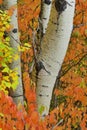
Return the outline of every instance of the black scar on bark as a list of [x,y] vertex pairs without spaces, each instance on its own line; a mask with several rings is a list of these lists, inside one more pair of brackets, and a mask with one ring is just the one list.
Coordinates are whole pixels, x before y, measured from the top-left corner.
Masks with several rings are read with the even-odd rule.
[[49,0],[44,0],[44,3],[48,5],[52,4],[51,3],[51,1]]
[[39,94],[40,97],[44,95],[40,94]]
[[39,94],[40,97],[44,96],[49,97],[49,95],[45,95]]
[[64,10],[65,12],[66,7],[67,9],[67,4],[66,0],[55,0],[55,7],[58,13],[61,14]]
[[36,66],[37,76],[38,74],[41,70],[41,69],[45,70],[49,75],[50,73],[50,72],[46,70],[46,69],[43,63],[41,62],[43,61],[40,61],[36,63]]
[[67,4],[68,5],[72,7],[72,5],[65,0],[55,0],[55,7],[59,15],[64,11],[65,11],[65,9],[67,8]]
[[44,85],[41,86],[47,88],[49,87],[45,85]]
[[13,33],[17,33],[17,28],[14,28],[12,31]]

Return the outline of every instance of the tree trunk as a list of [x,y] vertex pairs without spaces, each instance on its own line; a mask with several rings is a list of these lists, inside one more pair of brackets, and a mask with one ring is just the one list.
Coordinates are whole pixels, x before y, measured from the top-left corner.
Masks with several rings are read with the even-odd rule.
[[[41,12],[41,23],[43,27],[42,33],[45,34],[48,24],[50,16],[51,8],[52,4],[52,0],[45,0],[45,3],[44,0],[42,1]],[[48,1],[49,1],[49,2],[48,3]]]
[[18,28],[17,13],[17,0],[5,0],[4,3],[4,4],[6,8],[7,9],[8,9],[13,6],[15,6],[15,9],[12,16],[11,17],[11,24],[13,27],[13,28],[10,33],[10,38],[11,40],[10,41],[11,45],[14,49],[15,50],[15,54],[18,54],[19,57],[18,60],[14,61],[13,62],[11,66],[12,70],[13,69],[17,68],[18,72],[17,70],[18,74],[18,81],[19,83],[17,87],[16,91],[12,92],[12,96],[15,102],[18,103],[20,101],[22,104],[23,102],[23,90],[22,83],[21,68],[20,53],[18,50],[18,47],[20,44],[18,32]]
[[37,66],[38,70],[37,87],[37,99],[38,111],[42,109],[40,108],[44,108],[42,114],[41,112],[41,117],[48,115],[50,107],[50,103],[52,95],[52,93],[56,79],[56,77],[57,77],[63,61],[67,50],[71,34],[73,26],[73,21],[75,6],[75,0],[67,0],[66,5],[66,7],[64,7],[64,10],[59,12],[59,17],[56,9],[53,1],[52,7],[51,14],[47,30],[45,35],[43,38],[41,45],[41,52],[38,58],[38,62]]

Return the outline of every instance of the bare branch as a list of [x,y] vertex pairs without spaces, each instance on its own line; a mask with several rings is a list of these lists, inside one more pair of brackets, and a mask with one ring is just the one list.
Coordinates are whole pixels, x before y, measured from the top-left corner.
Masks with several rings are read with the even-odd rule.
[[51,130],[53,130],[63,122],[63,119],[62,119],[54,126],[53,126]]
[[81,61],[87,56],[87,52],[78,60],[80,61],[78,61],[75,63],[74,63],[68,68],[64,71],[62,72],[64,73],[60,74],[61,75],[57,78],[59,79],[63,76],[74,67],[79,64],[80,64]]

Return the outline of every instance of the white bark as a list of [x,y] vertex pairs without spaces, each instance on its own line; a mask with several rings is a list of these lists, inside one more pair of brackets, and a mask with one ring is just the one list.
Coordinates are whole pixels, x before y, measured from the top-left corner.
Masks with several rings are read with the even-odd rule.
[[46,69],[42,68],[39,72],[38,74],[37,85],[37,101],[38,109],[43,106],[45,108],[41,115],[41,116],[46,115],[49,113],[50,104],[52,93],[56,78],[60,69],[66,53],[68,46],[72,30],[73,25],[73,21],[75,6],[75,0],[68,0],[66,1],[70,4],[67,4],[67,7],[60,15],[58,19],[58,13],[55,8],[53,3],[52,7],[51,14],[48,26],[47,31],[44,37],[41,46],[42,44],[42,49],[41,53],[38,58],[38,61],[41,61],[43,64],[45,68]]
[[[17,73],[18,71],[18,78],[19,76],[18,81],[19,83],[17,87],[16,91],[13,92],[12,95],[13,98],[16,103],[18,103],[20,101],[22,104],[23,102],[23,92],[22,83],[21,68],[20,53],[18,50],[18,47],[20,43],[18,33],[18,28],[17,13],[17,7],[15,7],[15,9],[11,18],[11,23],[13,27],[12,31],[10,32],[11,38],[10,36],[11,41],[10,39],[11,46],[15,49],[15,54],[18,54],[19,57],[18,60],[14,61],[16,60],[13,61],[12,66],[11,64],[12,69],[17,68],[18,69]],[[13,6],[16,6],[17,4],[17,0],[5,0],[4,3],[5,1],[4,5],[5,3],[6,9],[8,9]]]
[[52,1],[53,0],[49,0],[50,2],[50,4],[48,4],[44,3],[44,0],[42,2],[42,7],[41,16],[41,20],[43,28],[43,34],[45,34],[48,24],[50,16],[51,9]]

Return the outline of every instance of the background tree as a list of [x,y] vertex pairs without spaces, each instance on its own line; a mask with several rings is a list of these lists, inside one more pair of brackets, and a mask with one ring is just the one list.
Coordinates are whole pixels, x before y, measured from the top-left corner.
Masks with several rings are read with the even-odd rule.
[[16,56],[16,60],[13,59],[11,66],[12,69],[18,69],[16,70],[17,72],[18,78],[18,82],[16,88],[17,88],[15,92],[12,92],[10,93],[14,99],[14,100],[17,104],[19,100],[23,103],[23,93],[22,82],[21,67],[20,50],[19,52],[18,48],[20,44],[19,33],[18,28],[18,24],[17,9],[17,1],[15,0],[9,1],[11,0],[6,0],[5,2],[4,0],[4,5],[7,10],[8,8],[11,15],[11,19],[10,22],[11,20],[10,24],[12,25],[12,28],[9,34],[10,36],[10,43],[12,47],[14,50],[14,55],[16,55],[15,58]]

